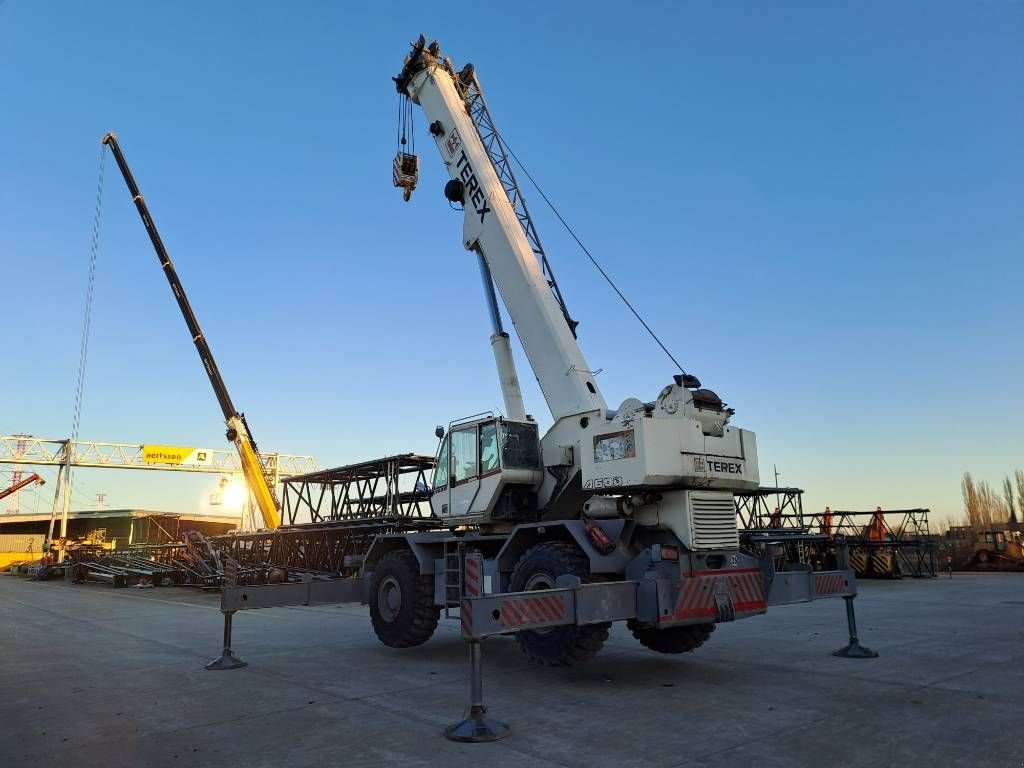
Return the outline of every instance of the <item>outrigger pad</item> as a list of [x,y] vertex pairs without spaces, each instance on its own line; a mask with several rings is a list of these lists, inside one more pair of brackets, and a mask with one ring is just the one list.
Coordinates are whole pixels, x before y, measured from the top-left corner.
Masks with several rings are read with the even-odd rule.
[[510,734],[510,729],[507,724],[484,716],[486,709],[473,707],[468,718],[446,728],[444,734],[445,738],[459,742],[487,742],[502,739]]
[[210,670],[226,670],[239,668],[247,666],[247,662],[245,662],[235,656],[230,651],[226,651],[219,658],[205,665],[205,669]]
[[870,658],[876,658],[880,655],[878,652],[860,645],[858,641],[855,640],[848,645],[840,649],[833,652],[834,656],[846,658],[857,658],[861,659]]

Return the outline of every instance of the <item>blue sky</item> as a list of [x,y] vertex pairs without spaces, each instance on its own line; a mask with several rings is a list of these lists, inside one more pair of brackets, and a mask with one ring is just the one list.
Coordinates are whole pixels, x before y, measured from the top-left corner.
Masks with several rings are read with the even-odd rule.
[[[0,5],[0,255],[6,349],[0,387],[0,431],[63,437],[71,423],[99,146],[103,133],[116,130],[233,394],[264,449],[313,454],[326,466],[404,451],[433,452],[433,425],[500,404],[474,257],[460,248],[461,221],[442,198],[442,169],[420,118],[421,185],[408,205],[390,185],[397,101],[390,79],[417,34],[437,37],[456,64],[474,62],[496,121],[519,156],[680,360],[738,411],[734,422],[757,432],[765,483],[777,463],[783,483],[803,486],[808,509],[928,506],[939,516],[959,513],[959,477],[965,469],[992,481],[1024,464],[1021,335],[1024,7],[1021,3],[637,3],[625,11],[588,3],[467,6],[459,12],[429,4],[243,3],[60,3],[8,0]],[[221,447],[221,415],[122,181],[109,161],[87,383],[80,435],[89,439]],[[571,310],[580,323],[580,343],[612,408],[628,396],[652,400],[674,371],[528,188],[528,199]],[[78,474],[76,501],[105,490],[108,506],[188,509],[212,490],[213,479],[95,470]],[[529,409],[547,423],[547,410],[519,354]]]

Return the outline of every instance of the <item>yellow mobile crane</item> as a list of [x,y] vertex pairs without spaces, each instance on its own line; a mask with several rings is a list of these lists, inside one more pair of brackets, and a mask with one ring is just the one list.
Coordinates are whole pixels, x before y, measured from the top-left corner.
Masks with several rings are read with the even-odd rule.
[[237,448],[246,482],[260,510],[266,529],[276,529],[281,524],[280,507],[274,491],[272,480],[260,456],[254,439],[244,416],[236,410],[183,288],[147,207],[119,146],[116,135],[110,132],[101,140],[112,152],[145,227],[188,328],[224,415],[227,431],[226,436]]

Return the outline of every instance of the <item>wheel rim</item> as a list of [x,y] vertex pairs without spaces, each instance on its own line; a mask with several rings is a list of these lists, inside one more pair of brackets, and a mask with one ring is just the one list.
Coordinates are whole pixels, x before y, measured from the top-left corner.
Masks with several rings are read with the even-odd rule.
[[525,591],[545,590],[554,588],[554,581],[548,573],[539,572],[532,575],[527,581],[525,587]]
[[402,596],[401,586],[395,577],[389,575],[382,580],[378,589],[378,611],[385,622],[391,623],[396,620],[401,610]]

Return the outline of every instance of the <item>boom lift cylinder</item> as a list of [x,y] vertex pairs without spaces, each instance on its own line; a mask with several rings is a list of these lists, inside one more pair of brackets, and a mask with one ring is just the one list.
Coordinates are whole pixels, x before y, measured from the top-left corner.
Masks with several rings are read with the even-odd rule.
[[493,331],[490,339],[497,369],[507,418],[517,421],[526,421],[526,413],[510,343],[509,334],[504,331],[491,273],[483,254],[477,249],[478,259]]

